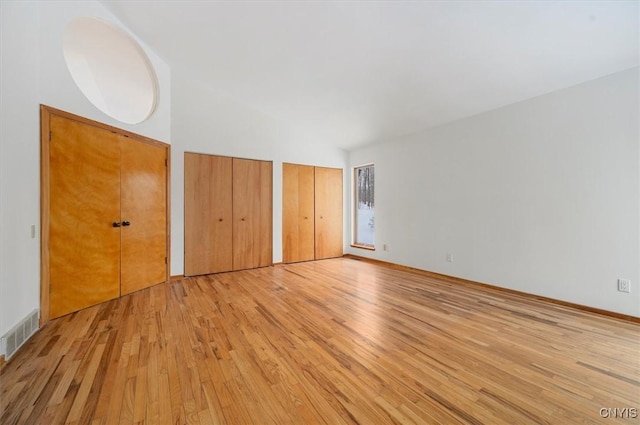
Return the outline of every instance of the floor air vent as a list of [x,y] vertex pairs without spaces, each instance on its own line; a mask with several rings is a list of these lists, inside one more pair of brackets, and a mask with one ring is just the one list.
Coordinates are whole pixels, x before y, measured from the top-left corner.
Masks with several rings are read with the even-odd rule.
[[3,336],[1,340],[2,346],[2,351],[5,355],[5,359],[8,360],[38,329],[38,321],[39,311],[37,309],[33,311],[19,323]]

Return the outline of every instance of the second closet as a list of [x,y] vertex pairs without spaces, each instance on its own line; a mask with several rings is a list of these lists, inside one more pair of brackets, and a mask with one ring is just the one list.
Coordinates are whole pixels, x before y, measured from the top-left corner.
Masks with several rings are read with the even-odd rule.
[[341,169],[284,163],[283,168],[283,263],[289,263],[338,257],[343,255],[343,178]]
[[185,153],[185,276],[189,276],[262,267],[272,265],[272,162],[193,153]]

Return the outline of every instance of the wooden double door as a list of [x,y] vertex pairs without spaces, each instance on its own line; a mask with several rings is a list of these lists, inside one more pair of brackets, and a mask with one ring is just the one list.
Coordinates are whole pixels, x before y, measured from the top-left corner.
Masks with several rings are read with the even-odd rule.
[[283,163],[283,262],[288,263],[343,256],[343,182],[342,169],[309,166],[303,165]]
[[272,162],[194,153],[185,153],[185,275],[190,276],[262,267],[272,265]]
[[167,187],[169,145],[138,136],[48,107],[42,107],[42,288],[41,304],[44,320],[61,316],[167,280],[168,276]]

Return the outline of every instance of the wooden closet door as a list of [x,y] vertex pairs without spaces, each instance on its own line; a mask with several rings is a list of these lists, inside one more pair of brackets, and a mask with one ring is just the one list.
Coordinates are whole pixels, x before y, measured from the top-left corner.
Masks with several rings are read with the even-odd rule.
[[241,159],[233,158],[233,270],[239,270],[267,266],[272,264],[272,162]]
[[232,242],[233,244],[232,227],[232,158],[203,154],[185,153],[185,247],[184,251],[185,259],[185,275],[189,276],[229,271],[233,269]]
[[322,259],[343,256],[343,215],[342,211],[343,205],[342,201],[343,197],[342,186],[343,188],[342,169],[315,167],[315,259]]
[[120,137],[114,133],[69,119],[52,115],[50,119],[49,166],[49,232],[48,236],[49,276],[49,317],[54,318],[118,297],[120,289],[120,227],[113,227],[113,222],[120,222]]
[[289,263],[312,260],[315,258],[314,199],[314,166],[308,166],[284,163],[283,168],[283,263]]
[[121,146],[121,296],[167,280],[167,147],[135,140],[120,136]]

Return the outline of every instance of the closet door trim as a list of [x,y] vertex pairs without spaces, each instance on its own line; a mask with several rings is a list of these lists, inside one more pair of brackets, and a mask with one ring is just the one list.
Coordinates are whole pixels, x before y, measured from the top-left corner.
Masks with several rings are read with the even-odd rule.
[[49,237],[50,197],[49,193],[50,181],[50,165],[49,160],[50,156],[49,143],[51,129],[50,124],[50,116],[56,116],[109,131],[142,142],[166,148],[167,165],[166,178],[166,207],[167,215],[166,220],[167,250],[166,255],[167,259],[166,280],[170,279],[170,242],[171,238],[170,231],[171,227],[170,214],[170,176],[171,152],[170,145],[162,142],[115,127],[44,105],[40,105],[40,239],[40,326],[50,319],[50,269]]

